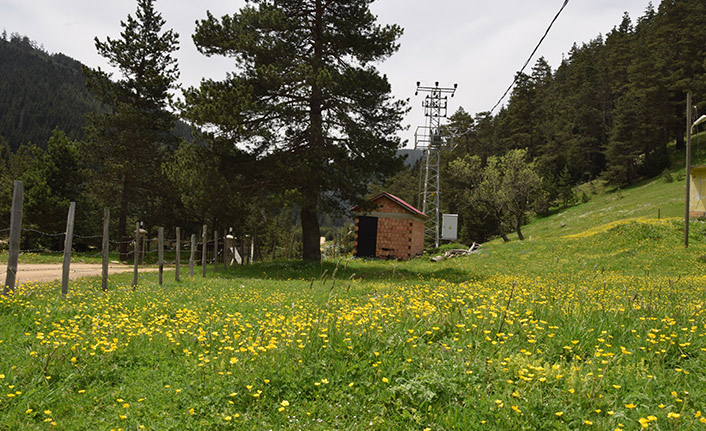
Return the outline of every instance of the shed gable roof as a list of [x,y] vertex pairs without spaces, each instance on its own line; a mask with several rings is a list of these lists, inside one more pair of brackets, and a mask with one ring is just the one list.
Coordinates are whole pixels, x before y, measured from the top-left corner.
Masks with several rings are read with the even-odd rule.
[[[425,218],[429,218],[427,215],[410,204],[398,197],[386,192],[382,192],[369,200],[371,202],[375,202],[383,198],[387,198],[391,201],[399,206],[408,212],[415,216]],[[351,211],[356,212],[361,211],[360,206],[356,206],[351,209]]]

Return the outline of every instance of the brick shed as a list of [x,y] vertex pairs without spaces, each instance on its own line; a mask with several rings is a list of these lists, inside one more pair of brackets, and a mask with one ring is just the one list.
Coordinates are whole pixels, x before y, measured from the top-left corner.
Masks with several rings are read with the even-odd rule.
[[424,248],[424,241],[425,223],[428,218],[425,214],[403,200],[384,191],[370,200],[372,210],[365,211],[360,207],[356,206],[351,210],[355,216],[355,257],[372,257],[392,259],[408,259],[422,253]]

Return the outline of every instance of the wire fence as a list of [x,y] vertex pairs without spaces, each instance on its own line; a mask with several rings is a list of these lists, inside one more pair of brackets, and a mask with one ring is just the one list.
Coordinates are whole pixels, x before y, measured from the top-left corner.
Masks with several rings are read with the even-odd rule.
[[[22,227],[20,232],[24,233],[29,232],[40,235],[41,237],[56,238],[65,236],[67,232],[47,232],[33,228],[28,228]],[[139,254],[156,254],[159,250],[152,249],[159,240],[155,237],[149,237],[141,235],[140,241],[145,243],[145,245],[149,244],[149,249],[140,251]],[[62,254],[64,250],[53,249],[45,247],[20,249],[20,253],[26,254],[31,253]],[[113,246],[128,245],[134,245],[135,239],[133,236],[126,240],[108,240],[109,244]],[[86,240],[95,240],[104,238],[102,234],[96,235],[87,235],[73,234],[71,237]],[[164,238],[164,243],[174,247],[168,247],[164,252],[175,251],[176,238]],[[206,241],[209,254],[207,259],[211,264],[213,261],[212,251],[214,242],[213,238]],[[102,256],[102,251],[92,253],[80,252],[73,252],[82,257],[91,257]],[[226,241],[226,237],[218,238],[219,245],[218,254],[222,255],[224,246]],[[190,247],[190,242],[181,237],[181,250],[188,250]],[[202,251],[203,241],[196,241],[197,255]],[[129,249],[122,255],[133,255],[135,250]],[[0,233],[10,232],[10,228],[2,228]],[[200,238],[199,234],[196,238]]]
[[[35,236],[34,243],[42,243],[41,238],[46,238],[48,243],[58,244],[62,237],[65,244],[73,244],[72,240],[76,238],[82,243],[80,247],[86,247],[88,243],[94,242],[99,244],[88,245],[90,251],[61,250],[50,247],[34,247],[20,248],[17,257],[25,256],[17,267],[11,268],[10,258],[0,270],[0,277],[12,275],[12,283],[6,283],[3,291],[13,290],[21,274],[25,274],[24,278],[32,279],[31,272],[46,271],[46,267],[27,267],[27,263],[50,264],[60,264],[58,256],[62,254],[69,256],[68,264],[92,259],[103,260],[103,288],[106,289],[107,271],[106,254],[110,263],[115,263],[115,253],[119,251],[119,260],[129,264],[134,264],[133,286],[137,286],[138,274],[138,264],[157,264],[159,271],[159,283],[162,284],[162,272],[165,265],[174,266],[188,265],[189,275],[193,274],[195,265],[214,265],[215,270],[220,263],[221,268],[232,265],[236,260],[232,254],[238,253],[235,241],[219,234],[213,239],[203,238],[201,229],[194,237],[202,240],[193,242],[188,239],[174,237],[164,238],[156,238],[140,233],[132,237],[124,237],[120,240],[107,240],[108,248],[104,253],[103,246],[104,234],[75,234],[66,242],[67,232],[48,232],[32,227],[19,227],[19,244],[29,235]],[[12,228],[0,228],[0,252],[3,247],[3,237],[8,237],[7,246]],[[62,294],[68,291],[64,277],[62,268]],[[241,255],[247,255],[244,243]],[[61,268],[67,267],[66,259]],[[49,263],[43,257],[49,256]],[[201,270],[205,275],[205,267]],[[179,247],[177,254],[177,242]]]
[[[158,243],[158,238],[150,237],[140,238],[138,256],[142,265],[146,260],[150,263],[156,263],[152,257],[157,256],[160,250],[152,248]],[[226,238],[219,238],[218,244],[217,257],[214,257],[213,249],[215,243],[212,239],[206,241],[207,253],[206,264],[214,264],[216,259],[226,264],[231,263],[224,260],[224,255],[228,254],[228,248],[236,247],[234,244],[227,248]],[[110,252],[115,253],[119,251],[119,246],[124,244],[129,246],[126,251],[120,253],[120,258],[126,263],[132,263],[134,259],[134,246],[135,238],[127,240],[108,240],[109,244],[113,246]],[[168,258],[164,260],[164,265],[176,265],[176,247],[177,237],[164,239],[164,243],[168,245],[164,250]],[[41,247],[37,248],[28,248],[19,250],[20,255],[38,254],[45,255],[62,255],[64,250]],[[181,239],[180,252],[180,264],[189,264],[190,257],[188,253],[191,246],[189,241]],[[71,254],[80,259],[101,257],[104,253],[100,250],[90,252],[73,250]],[[31,228],[22,228],[20,232],[31,232],[45,237],[54,238],[67,235],[63,232],[51,233]],[[203,241],[196,241],[195,246],[195,265],[200,265],[202,261],[201,256],[203,249]],[[73,235],[73,237],[83,239],[102,239],[102,235]],[[0,229],[0,233],[9,232],[10,228]],[[149,243],[149,249],[143,249],[143,242],[145,248]],[[238,252],[242,255],[244,250]]]
[[[256,235],[243,235],[237,242],[231,227],[228,234],[218,229],[208,231],[207,225],[190,234],[177,227],[174,231],[175,236],[164,239],[164,228],[158,227],[158,238],[150,237],[140,222],[131,236],[123,236],[119,239],[110,239],[110,212],[106,209],[104,213],[102,233],[90,232],[95,224],[77,226],[78,233],[74,233],[76,202],[71,202],[69,206],[66,231],[50,232],[40,229],[36,225],[22,226],[22,217],[24,186],[21,181],[15,181],[14,186],[10,222],[10,227],[0,227],[0,260],[8,259],[6,268],[0,275],[7,276],[3,291],[13,290],[20,266],[29,263],[60,263],[59,255],[63,254],[62,269],[62,295],[68,291],[68,273],[72,260],[82,261],[95,259],[95,263],[102,262],[103,290],[107,283],[108,264],[117,260],[134,265],[133,287],[137,285],[138,275],[138,264],[157,264],[159,269],[159,280],[162,285],[162,273],[165,265],[175,265],[177,269],[183,264],[189,264],[189,274],[193,274],[194,266],[201,265],[202,275],[206,275],[206,265],[213,265],[214,270],[235,264],[249,264],[256,256]],[[276,242],[268,246],[273,260],[278,250],[284,250],[286,260],[294,255],[295,234],[287,232],[284,248],[278,247]],[[265,254],[258,253],[260,259],[265,259]],[[178,279],[178,269],[174,275]]]

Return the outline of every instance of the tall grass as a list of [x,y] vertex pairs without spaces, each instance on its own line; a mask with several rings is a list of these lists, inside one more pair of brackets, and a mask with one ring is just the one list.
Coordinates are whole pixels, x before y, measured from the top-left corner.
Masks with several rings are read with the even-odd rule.
[[436,263],[420,260],[403,263],[353,260],[316,265],[293,262],[263,263],[158,287],[155,274],[145,274],[136,292],[129,287],[130,275],[112,277],[110,291],[102,294],[98,279],[73,284],[69,297],[61,299],[57,284],[27,285],[0,301],[0,401],[1,429],[422,429],[700,429],[706,400],[704,296],[706,278],[700,269],[706,250],[701,224],[692,230],[692,247],[682,249],[680,221],[638,219],[572,235],[486,246],[480,254]]

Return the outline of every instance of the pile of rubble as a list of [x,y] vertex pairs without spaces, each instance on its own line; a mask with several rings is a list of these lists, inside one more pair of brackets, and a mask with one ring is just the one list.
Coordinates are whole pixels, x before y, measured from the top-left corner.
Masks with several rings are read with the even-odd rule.
[[430,258],[431,262],[437,262],[441,261],[445,259],[457,257],[470,255],[478,252],[481,245],[474,242],[469,249],[452,249],[445,252],[443,256],[439,255]]

